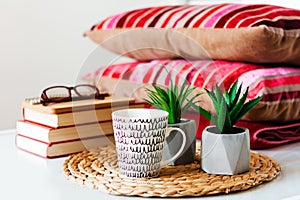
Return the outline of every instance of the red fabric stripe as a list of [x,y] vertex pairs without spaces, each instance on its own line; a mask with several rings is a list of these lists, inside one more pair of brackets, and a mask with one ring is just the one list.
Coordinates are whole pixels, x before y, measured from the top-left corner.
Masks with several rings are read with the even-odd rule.
[[[160,67],[156,74],[155,75],[154,80],[153,78],[153,83],[158,83],[157,79],[158,81],[158,78],[162,72],[164,69],[165,71],[165,64],[163,63],[157,66],[159,66]],[[166,64],[167,66],[167,63]]]
[[190,6],[184,6],[180,9],[177,9],[173,11],[173,12],[169,14],[167,18],[166,18],[164,22],[161,26],[161,28],[165,28],[168,24],[170,20],[171,20],[173,16],[179,12],[180,12],[186,9],[192,7]]
[[[219,82],[221,79],[220,74],[218,73],[222,65],[221,66],[222,61],[218,62],[218,61],[213,62],[213,60],[211,63],[202,67],[201,68],[202,72],[198,75],[197,80],[194,84],[197,84],[198,87],[202,87],[211,88],[214,84]],[[203,85],[206,83],[208,85]]]
[[167,85],[169,85],[171,77],[173,80],[172,74],[174,70],[175,72],[175,70],[177,66],[181,66],[183,62],[184,63],[187,61],[185,60],[173,60],[175,61],[170,61],[167,66],[168,66],[168,72],[165,78],[164,84],[165,83]]
[[272,88],[280,86],[284,86],[288,87],[288,85],[291,85],[300,84],[300,75],[295,75],[293,76],[282,76],[271,79],[265,79],[260,81],[255,87],[250,90],[248,94],[248,98],[255,98],[260,91],[266,90],[266,88]]
[[[192,27],[195,28],[199,27],[203,22],[205,20],[214,13],[218,10],[222,8],[223,7],[228,6],[228,4],[222,4],[212,9],[208,12],[202,17],[194,23]],[[204,11],[202,11],[199,13],[197,13],[197,15],[200,14],[202,12]]]
[[[204,6],[203,6],[200,11],[199,11],[189,18],[183,26],[185,28],[189,27],[191,23],[193,20],[194,19],[200,14],[205,11],[211,8],[212,7],[214,7],[214,5],[206,6],[208,5]],[[198,7],[197,9],[199,9]]]
[[150,12],[145,16],[139,20],[136,26],[137,27],[141,28],[145,26],[145,25],[149,20],[151,18],[158,14],[159,12],[160,11],[168,7],[169,6],[165,6],[161,7],[153,8],[151,12]]
[[121,28],[125,27],[126,20],[133,14],[134,14],[138,11],[137,10],[133,10],[131,11],[130,11],[124,14],[118,21],[116,25],[116,28]]
[[192,64],[191,62],[187,62],[178,72],[175,78],[175,83],[178,84],[179,84],[180,79],[186,79],[186,77],[183,77],[184,72],[190,69],[192,65]]
[[156,24],[161,17],[166,13],[179,7],[181,6],[174,6],[176,7],[172,7],[162,12],[156,16],[148,26],[149,27],[155,27]]
[[154,70],[152,66],[151,68],[148,69],[148,71],[146,71],[145,76],[144,74],[143,81],[141,82],[145,83],[149,83],[150,81],[151,75],[152,75]]
[[124,69],[125,68],[126,68],[131,65],[129,64],[124,66],[119,66],[121,65],[117,66],[119,67],[115,66],[113,72],[111,76],[113,78],[121,78],[123,77]]
[[193,83],[194,86],[202,88],[204,83],[204,78],[203,75],[202,77],[200,73],[197,77],[196,81]]
[[221,81],[222,81],[224,77],[229,76],[232,74],[230,73],[235,73],[236,71],[237,66],[227,62],[216,62],[215,65],[216,63],[215,67],[217,68],[214,73],[213,76],[211,76],[209,83],[207,86],[208,87],[212,87],[214,83],[223,84]]
[[178,18],[177,18],[176,22],[172,25],[172,29],[173,27],[174,29],[181,20],[185,20],[186,16],[193,10],[189,10],[184,13]]
[[136,62],[132,62],[134,63],[128,65],[128,67],[124,73],[123,74],[122,78],[126,80],[129,80],[131,75],[138,65],[140,63]]
[[103,29],[103,26],[104,24],[107,20],[108,19],[104,20],[97,25],[93,26],[95,27],[94,30],[96,28],[98,30]]
[[240,8],[236,10],[230,12],[226,14],[222,17],[221,17],[217,23],[216,22],[215,28],[223,28],[227,21],[237,14],[241,12],[246,11],[252,9],[254,9],[266,6],[267,5],[247,5],[247,6]]
[[[187,78],[186,76],[187,81],[193,85],[197,84],[195,83],[193,83],[193,79],[196,75],[196,73],[201,67],[202,63],[200,60],[201,64],[198,65],[197,63],[199,62],[194,62],[193,65],[194,65],[192,70],[188,73]],[[203,62],[206,63],[206,61]]]
[[285,20],[281,19],[282,20],[278,20],[274,22],[265,20],[258,22],[252,25],[252,27],[256,26],[265,25],[271,27],[273,27],[284,28],[282,29],[287,30],[300,29],[300,20],[287,20],[289,19]]
[[137,18],[139,18],[141,15],[142,14],[150,10],[151,9],[153,8],[144,8],[146,9],[142,9],[138,11],[131,16],[128,16],[129,19],[127,21],[124,26],[124,27],[128,28],[132,28],[133,27],[135,22],[136,22]]
[[291,100],[300,99],[300,91],[283,91],[285,92],[276,93],[272,93],[264,94],[262,100],[260,101],[266,102],[270,102],[286,100]]
[[[236,28],[238,23],[242,20],[247,19],[249,17],[251,17],[261,15],[268,12],[273,10],[279,7],[273,6],[270,7],[268,6],[264,7],[260,7],[259,9],[250,9],[241,13],[238,14],[234,16],[226,22],[226,28]],[[225,29],[225,25],[224,23],[224,27]]]
[[110,74],[112,70],[116,67],[115,65],[111,65],[111,66],[106,67],[103,71],[101,76],[110,77]]
[[223,82],[225,88],[228,90],[235,81],[243,74],[250,71],[257,69],[264,68],[263,66],[254,65],[250,64],[242,63],[241,64],[238,68],[234,69],[234,71],[225,78]]
[[267,14],[263,16],[258,16],[254,18],[248,19],[242,22],[239,26],[240,27],[244,27],[253,26],[252,24],[257,22],[257,21],[262,19],[265,18],[271,20],[277,17],[282,15],[285,16],[300,16],[300,10],[292,10],[288,9],[288,10],[275,11]]
[[122,78],[120,71],[129,66],[134,66],[138,64],[140,62],[129,62],[127,63],[123,63],[110,65],[104,68],[99,68],[101,69],[96,71],[97,74],[95,75],[100,75],[101,71],[103,71],[102,72],[101,76],[106,77],[110,77],[110,78],[114,77],[115,78]]

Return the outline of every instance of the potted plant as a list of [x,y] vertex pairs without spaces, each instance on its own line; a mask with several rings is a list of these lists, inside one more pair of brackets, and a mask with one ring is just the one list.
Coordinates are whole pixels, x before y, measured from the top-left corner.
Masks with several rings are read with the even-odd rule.
[[234,126],[237,122],[261,100],[261,96],[246,102],[249,86],[241,96],[242,90],[242,84],[238,85],[238,81],[236,81],[227,92],[225,89],[223,93],[217,84],[213,90],[209,90],[205,89],[213,104],[215,109],[215,113],[211,113],[205,110],[201,107],[190,101],[191,106],[206,118],[212,122],[215,126],[208,126],[203,130],[201,142],[201,167],[205,172],[213,174],[221,174],[230,175],[237,174],[249,171],[250,163],[250,145],[249,130],[246,128]]
[[[183,114],[192,106],[187,101],[187,97],[196,89],[186,82],[186,79],[180,87],[173,83],[172,79],[170,79],[170,86],[166,88],[153,84],[153,89],[146,88],[146,92],[148,96],[148,99],[144,99],[147,103],[159,109],[165,110],[169,113],[168,126],[181,128],[185,132],[186,136],[186,144],[182,155],[175,161],[170,163],[169,165],[181,165],[190,163],[194,162],[195,157],[196,145],[196,124],[194,120],[186,119],[182,118]],[[182,143],[182,137],[178,134],[170,134],[166,139],[166,146],[164,154],[165,158],[171,158],[178,150]],[[196,98],[201,94],[197,94],[191,98],[189,102],[197,103]]]

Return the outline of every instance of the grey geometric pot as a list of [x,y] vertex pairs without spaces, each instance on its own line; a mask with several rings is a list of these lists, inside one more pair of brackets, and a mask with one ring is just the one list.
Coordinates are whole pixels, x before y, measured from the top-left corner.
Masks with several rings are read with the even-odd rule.
[[242,130],[242,133],[226,134],[217,134],[210,131],[216,126],[209,126],[204,129],[202,134],[201,149],[201,166],[204,171],[210,174],[217,174],[230,175],[237,174],[249,171],[250,165],[250,143],[249,130],[245,128],[235,127]]
[[[168,164],[172,166],[181,165],[192,163],[193,163],[195,159],[196,143],[196,124],[194,120],[186,119],[181,119],[181,123],[172,124],[168,124],[169,127],[177,127],[181,129],[185,132],[186,138],[186,144],[184,148],[183,153],[174,161]],[[164,154],[163,155],[164,158],[170,158],[174,156],[178,151],[182,144],[182,138],[181,134],[173,133],[166,138]]]

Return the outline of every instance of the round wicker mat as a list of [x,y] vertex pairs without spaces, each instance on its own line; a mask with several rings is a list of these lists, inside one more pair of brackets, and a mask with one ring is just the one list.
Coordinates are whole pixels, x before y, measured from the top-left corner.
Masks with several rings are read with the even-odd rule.
[[67,177],[83,185],[91,186],[95,189],[108,193],[116,195],[151,197],[171,197],[194,196],[200,196],[237,191],[245,190],[271,180],[275,178],[280,172],[280,167],[276,161],[262,154],[251,152],[251,158],[250,171],[246,173],[231,176],[221,175],[214,175],[208,174],[201,170],[198,150],[195,163],[181,166],[168,166],[161,169],[160,176],[156,178],[148,178],[134,179],[126,178],[118,172],[117,162],[117,158],[114,145],[95,149],[93,149],[69,156],[65,161],[63,165],[63,171]]

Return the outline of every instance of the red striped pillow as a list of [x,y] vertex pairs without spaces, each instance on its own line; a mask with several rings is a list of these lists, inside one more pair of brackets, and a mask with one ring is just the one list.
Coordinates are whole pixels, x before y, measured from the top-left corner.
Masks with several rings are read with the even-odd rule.
[[[228,89],[235,80],[242,82],[245,90],[248,85],[249,89],[248,99],[252,99],[259,95],[263,96],[262,101],[244,117],[244,119],[254,121],[277,121],[281,122],[299,120],[300,118],[300,69],[290,67],[286,65],[271,66],[246,63],[242,62],[217,61],[205,60],[189,61],[180,59],[178,60],[154,60],[150,62],[132,62],[110,65],[99,69],[86,75],[85,79],[101,88],[117,95],[128,96],[133,97],[141,101],[146,98],[145,87],[149,87],[153,83],[165,86],[169,86],[170,76],[178,86],[185,80],[189,81],[193,85],[197,87],[197,92],[204,92],[200,97],[201,102],[200,105],[213,112],[213,106],[202,88],[211,88],[216,82]],[[168,68],[165,71],[164,67]]]
[[281,63],[300,64],[300,11],[298,10],[271,5],[255,4],[216,4],[212,5],[186,5],[151,7],[139,9],[117,14],[101,21],[83,34],[97,43],[110,50],[116,53],[134,58],[138,60],[167,59],[182,57],[188,59],[204,59],[206,58],[265,63]]

